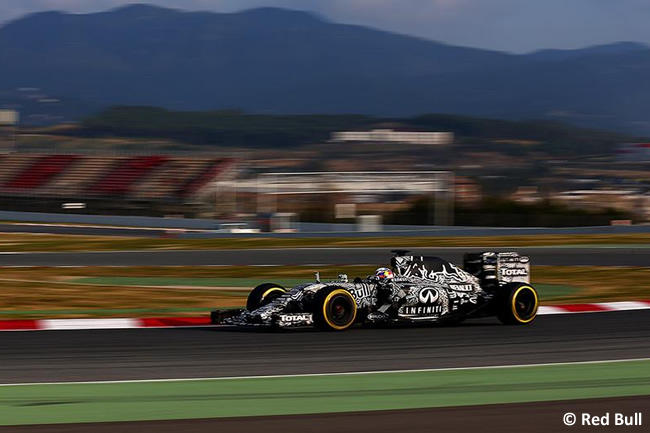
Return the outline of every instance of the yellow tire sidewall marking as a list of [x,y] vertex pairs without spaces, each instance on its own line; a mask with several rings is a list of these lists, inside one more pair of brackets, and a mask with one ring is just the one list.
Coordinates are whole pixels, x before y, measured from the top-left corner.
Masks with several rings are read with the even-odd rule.
[[285,292],[287,291],[279,287],[273,287],[268,289],[262,294],[261,298],[262,300],[264,299],[270,294],[275,291],[279,291],[283,293],[287,293]]
[[[343,330],[347,328],[353,324],[356,319],[357,309],[356,303],[354,299],[351,294],[347,291],[342,289],[336,289],[327,295],[323,303],[323,316],[327,324],[332,328],[336,330]],[[352,318],[348,324],[343,326],[339,326],[334,324],[329,320],[327,312],[327,308],[330,301],[333,297],[340,294],[341,294],[349,298],[353,306],[353,314]]]
[[[536,317],[538,304],[538,299],[536,291],[530,286],[526,285],[519,287],[514,293],[511,300],[511,306],[513,314],[516,320],[521,323],[527,323],[532,321]],[[523,319],[518,315],[515,304],[517,297],[522,290],[528,290],[532,292],[535,300],[535,313],[528,319]]]

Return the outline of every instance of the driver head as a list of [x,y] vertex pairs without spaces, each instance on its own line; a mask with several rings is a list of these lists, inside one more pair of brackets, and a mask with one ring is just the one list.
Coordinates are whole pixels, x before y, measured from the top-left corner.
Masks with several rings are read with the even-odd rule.
[[375,276],[380,283],[384,283],[389,281],[393,279],[394,278],[394,274],[392,270],[388,268],[384,267],[380,267],[382,268],[378,268],[375,272]]

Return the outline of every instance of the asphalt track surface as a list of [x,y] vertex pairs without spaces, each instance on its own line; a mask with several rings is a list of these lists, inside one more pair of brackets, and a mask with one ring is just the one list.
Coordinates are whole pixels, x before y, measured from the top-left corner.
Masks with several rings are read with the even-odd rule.
[[[391,255],[390,250],[394,248],[406,248],[397,246],[382,248],[306,248],[235,250],[214,250],[87,252],[19,253],[0,253],[0,266],[200,266],[223,265],[302,265],[325,264],[387,264]],[[594,248],[552,247],[514,247],[512,248],[491,248],[496,251],[518,251],[531,257],[531,262],[535,265],[570,266],[650,266],[650,248],[628,247],[613,248],[603,247]],[[430,255],[442,257],[454,263],[462,264],[464,252],[484,252],[485,248],[412,248],[413,255]]]
[[[442,408],[322,414],[313,415],[267,416],[240,418],[180,420],[176,421],[155,421],[27,426],[0,428],[0,432],[31,433],[50,433],[85,432],[102,433],[115,432],[132,433],[150,432],[165,433],[214,432],[242,433],[261,432],[357,433],[362,432],[384,433],[407,432],[447,432],[451,433],[484,432],[517,433],[577,432],[645,431],[643,426],[629,427],[614,426],[614,412],[630,416],[639,412],[644,414],[644,426],[647,421],[650,396],[563,401]],[[610,426],[580,426],[581,420],[575,426],[564,426],[563,415],[568,412],[578,414],[587,413],[600,416],[610,412]]]
[[442,368],[644,358],[650,358],[650,310],[549,316],[541,316],[532,325],[516,327],[500,325],[496,320],[469,321],[457,327],[434,326],[369,329],[354,329],[339,333],[326,333],[309,329],[274,332],[228,328],[142,329],[87,331],[0,332],[0,383],[44,382],[219,377]]

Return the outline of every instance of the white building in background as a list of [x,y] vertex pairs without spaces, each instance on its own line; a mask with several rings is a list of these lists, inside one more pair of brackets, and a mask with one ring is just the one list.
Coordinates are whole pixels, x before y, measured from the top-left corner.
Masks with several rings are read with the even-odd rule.
[[10,153],[15,150],[17,142],[17,129],[19,121],[19,112],[15,110],[0,109],[0,153]]
[[19,115],[18,111],[10,110],[0,109],[0,125],[7,126],[14,126],[18,124],[19,119]]
[[338,142],[367,142],[390,143],[418,144],[429,145],[449,145],[453,143],[454,138],[454,134],[450,132],[425,132],[397,131],[390,129],[376,129],[369,131],[344,131],[331,133],[331,141]]

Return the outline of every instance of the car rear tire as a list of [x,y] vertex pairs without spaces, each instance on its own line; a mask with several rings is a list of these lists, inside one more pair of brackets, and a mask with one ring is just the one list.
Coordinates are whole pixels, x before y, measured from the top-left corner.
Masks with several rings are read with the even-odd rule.
[[500,301],[499,310],[497,316],[502,323],[509,325],[523,325],[532,322],[536,317],[539,304],[537,292],[531,285],[523,283],[512,283],[503,288],[503,295]]
[[253,311],[271,302],[280,296],[281,296],[288,291],[281,285],[274,283],[264,283],[255,287],[250,293],[247,299],[246,307],[248,311]]
[[350,327],[355,323],[357,316],[357,307],[356,302],[349,291],[340,287],[330,286],[322,289],[318,291],[314,299],[314,307],[313,318],[315,326],[321,330],[332,331],[342,331]]

